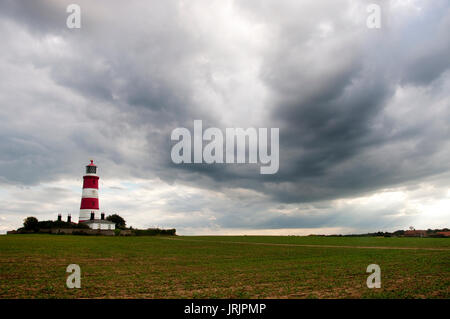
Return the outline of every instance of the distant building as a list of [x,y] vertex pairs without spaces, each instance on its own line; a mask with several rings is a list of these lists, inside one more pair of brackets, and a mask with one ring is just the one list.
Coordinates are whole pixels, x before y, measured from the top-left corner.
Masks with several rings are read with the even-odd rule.
[[404,232],[404,236],[409,237],[423,237],[427,236],[427,231],[425,230],[407,230]]
[[443,232],[438,232],[435,234],[440,235],[447,237],[450,237],[450,231],[441,231]]

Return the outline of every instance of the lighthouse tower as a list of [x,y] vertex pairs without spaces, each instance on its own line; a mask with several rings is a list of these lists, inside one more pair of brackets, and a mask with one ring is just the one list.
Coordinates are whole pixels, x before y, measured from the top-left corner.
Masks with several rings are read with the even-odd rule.
[[93,212],[95,218],[96,214],[98,216],[99,211],[98,188],[98,184],[99,178],[97,174],[97,166],[93,163],[92,159],[90,164],[86,166],[86,173],[83,177],[83,186],[81,202],[79,218],[79,222],[84,222],[90,220]]

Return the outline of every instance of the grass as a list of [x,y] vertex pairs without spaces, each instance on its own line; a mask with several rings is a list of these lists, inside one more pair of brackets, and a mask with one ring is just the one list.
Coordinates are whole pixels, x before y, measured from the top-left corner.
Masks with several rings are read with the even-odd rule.
[[[311,237],[242,236],[172,237],[108,237],[41,235],[0,235],[0,298],[450,298],[450,240],[437,238]],[[366,285],[366,267],[374,263],[381,266],[382,289],[368,289]],[[81,266],[81,289],[66,289],[66,266],[73,263]],[[358,247],[397,247],[420,248],[411,250],[355,248]],[[318,245],[313,247],[295,245]]]

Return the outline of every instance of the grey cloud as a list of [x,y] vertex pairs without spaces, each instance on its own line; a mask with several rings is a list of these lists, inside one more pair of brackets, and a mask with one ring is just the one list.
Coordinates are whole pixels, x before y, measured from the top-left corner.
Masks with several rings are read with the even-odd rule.
[[[353,216],[331,211],[321,216],[311,211],[305,216],[269,215],[264,208],[284,204],[314,202],[318,205],[326,201],[417,182],[449,171],[448,119],[450,115],[448,89],[450,84],[449,61],[450,9],[447,2],[420,3],[423,7],[420,16],[410,12],[398,17],[392,5],[381,3],[388,23],[380,31],[365,28],[365,3],[356,1],[282,1],[249,1],[234,3],[232,10],[249,25],[244,29],[261,28],[261,48],[240,47],[241,43],[218,27],[221,21],[210,21],[221,2],[196,1],[183,5],[177,1],[158,2],[78,1],[82,9],[82,30],[68,30],[65,25],[67,1],[2,1],[0,5],[0,22],[5,48],[0,55],[0,125],[0,181],[5,184],[31,185],[79,176],[87,159],[93,157],[98,161],[104,178],[160,178],[168,183],[179,183],[202,189],[215,189],[230,197],[229,190],[238,188],[265,195],[262,204],[246,203],[247,195],[233,198],[231,203],[221,202],[216,222],[225,227],[234,227],[238,224],[250,227],[325,226],[342,225]],[[280,127],[280,172],[275,176],[260,176],[256,166],[236,165],[174,165],[170,159],[170,132],[177,127],[192,128],[194,119],[202,119],[205,127],[214,126],[222,128],[229,113],[250,126],[254,120],[241,115],[252,109],[268,112],[262,122],[266,127]],[[267,91],[267,105],[243,105],[236,108],[235,95],[247,93],[245,88],[254,84],[233,77],[246,65],[258,60],[257,82]],[[194,213],[198,208],[212,206],[208,199],[188,202],[183,198],[173,197],[166,206],[174,212]],[[250,88],[244,101],[257,101]],[[410,100],[399,96],[399,88],[411,95]],[[364,18],[354,20],[352,8]],[[413,102],[422,98],[428,105]],[[248,52],[238,55],[236,47]],[[366,217],[369,223],[375,219],[375,215]],[[191,220],[193,226],[200,218]]]

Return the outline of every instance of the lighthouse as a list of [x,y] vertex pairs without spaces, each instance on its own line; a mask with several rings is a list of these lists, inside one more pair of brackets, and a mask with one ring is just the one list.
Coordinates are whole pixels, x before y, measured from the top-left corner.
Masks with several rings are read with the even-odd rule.
[[86,173],[83,177],[83,186],[81,202],[79,218],[79,222],[83,222],[94,219],[96,215],[99,215],[98,185],[99,177],[97,174],[97,166],[93,163],[93,159],[89,165],[86,166]]

